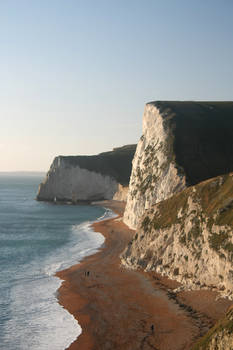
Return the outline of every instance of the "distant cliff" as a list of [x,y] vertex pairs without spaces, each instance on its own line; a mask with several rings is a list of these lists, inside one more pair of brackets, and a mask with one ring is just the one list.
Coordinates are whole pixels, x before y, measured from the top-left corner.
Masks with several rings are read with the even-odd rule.
[[55,158],[50,168],[44,181],[40,186],[37,196],[37,200],[54,201],[65,201],[75,203],[79,201],[89,201],[107,199],[111,199],[114,197],[126,200],[127,190],[125,189],[128,185],[132,166],[132,160],[136,149],[136,145],[128,145],[122,147],[113,149],[113,151],[103,153],[93,156],[59,156]]
[[233,237],[232,233],[233,227],[233,173],[204,181],[196,186],[190,187],[168,199],[153,206],[145,212],[140,222],[134,237],[122,255],[122,263],[128,268],[141,268],[158,272],[182,283],[185,288],[198,289],[205,287],[212,288],[233,299]]
[[143,119],[143,134],[138,144],[133,163],[126,208],[123,221],[132,228],[136,228],[140,218],[151,205],[166,199],[189,186],[210,178],[233,171],[233,102],[179,102],[159,101],[146,104]]

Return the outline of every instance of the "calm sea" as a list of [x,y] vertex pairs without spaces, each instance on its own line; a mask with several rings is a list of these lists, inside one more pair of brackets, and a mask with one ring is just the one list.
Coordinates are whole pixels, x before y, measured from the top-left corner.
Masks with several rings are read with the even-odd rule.
[[56,293],[61,283],[60,279],[53,276],[55,272],[72,265],[85,256],[91,254],[103,244],[104,239],[101,234],[93,232],[90,227],[90,222],[94,221],[101,217],[112,216],[111,212],[101,207],[87,206],[57,205],[42,202],[38,202],[34,199],[40,182],[42,178],[38,176],[12,176],[0,175],[0,350],[55,350],[59,349],[64,350],[81,332],[81,328],[72,316],[57,303]]

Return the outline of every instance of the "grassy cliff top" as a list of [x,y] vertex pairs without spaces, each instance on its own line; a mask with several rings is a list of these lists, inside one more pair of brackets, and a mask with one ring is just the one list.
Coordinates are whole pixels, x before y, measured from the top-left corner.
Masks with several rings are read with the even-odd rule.
[[[145,232],[150,232],[153,230],[168,228],[175,224],[180,224],[181,228],[178,233],[180,242],[186,246],[191,242],[196,242],[198,237],[202,237],[203,224],[206,224],[210,233],[209,238],[210,247],[220,255],[222,255],[224,251],[231,255],[231,259],[233,262],[233,244],[231,240],[233,224],[233,173],[228,174],[204,181],[195,186],[187,188],[181,192],[168,199],[156,204],[146,212],[141,223],[141,228]],[[194,203],[199,203],[198,209],[192,209],[196,219],[192,222],[192,228],[189,235],[184,236],[183,228],[185,220],[190,214],[190,210],[188,202],[190,197]],[[222,228],[220,233],[218,234],[213,231],[213,225],[217,225]]]
[[173,151],[173,157],[179,167],[183,168],[189,185],[194,185],[206,179],[210,178],[233,171],[233,101],[226,102],[204,101],[200,102],[186,101],[157,101],[148,103],[156,106],[159,110],[164,119],[165,126],[170,130],[171,140]]
[[166,110],[167,108],[176,109],[178,113],[182,113],[182,112],[186,113],[188,108],[190,114],[190,109],[195,112],[197,109],[202,108],[212,109],[212,107],[217,108],[224,108],[228,109],[233,107],[233,101],[154,101],[146,103],[154,105],[162,111]]
[[[188,202],[188,198],[190,197],[201,206],[201,212],[210,218],[214,218],[211,223],[214,223],[220,225],[227,225],[233,228],[233,173],[232,173],[206,180],[192,187],[189,187],[169,198],[154,205],[154,207],[159,209],[160,216],[156,210],[155,213],[154,218],[152,218],[152,222],[155,228],[165,228],[170,226],[179,222],[179,214],[180,210],[185,211]],[[149,222],[145,213],[145,215],[144,221]],[[153,207],[148,211],[153,213],[154,208]],[[201,213],[197,213],[199,216]]]
[[136,149],[136,145],[127,145],[119,148],[115,148],[111,151],[98,154],[99,155],[85,156],[59,156],[59,158],[63,160],[67,166],[78,166],[82,168],[102,174],[111,176],[123,185],[128,185],[131,173],[132,166],[132,162]]

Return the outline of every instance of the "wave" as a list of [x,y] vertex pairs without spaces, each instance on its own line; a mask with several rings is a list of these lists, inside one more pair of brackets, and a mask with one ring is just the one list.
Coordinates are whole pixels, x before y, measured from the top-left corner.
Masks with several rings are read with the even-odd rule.
[[8,319],[4,321],[3,334],[1,338],[1,345],[6,349],[29,350],[64,350],[80,335],[82,331],[80,326],[73,316],[58,303],[57,296],[57,292],[62,283],[60,279],[55,276],[56,272],[62,270],[80,262],[83,258],[96,252],[104,243],[104,238],[102,234],[93,231],[92,226],[93,222],[107,219],[116,216],[112,211],[106,208],[104,214],[94,221],[85,221],[79,224],[69,224],[69,238],[64,245],[55,247],[53,251],[48,255],[35,257],[34,259],[23,266],[24,271],[20,270],[19,274],[12,281],[9,298],[11,301],[8,315]]
[[99,217],[96,221],[97,222],[112,218],[117,217],[118,215],[114,213],[111,209],[104,207],[105,211],[103,215]]
[[[57,253],[57,258],[52,257],[48,260],[53,260],[53,262],[47,261],[45,269],[45,273],[50,276],[53,276],[57,272],[65,269],[70,267],[75,264],[79,263],[85,256],[91,255],[97,252],[100,247],[104,244],[104,236],[100,233],[94,231],[92,227],[93,223],[102,221],[107,219],[116,217],[117,215],[110,210],[111,209],[106,208],[105,213],[94,221],[86,221],[76,225],[72,225],[71,228],[72,235],[70,241],[65,248],[61,248]],[[58,261],[54,261],[55,258]]]

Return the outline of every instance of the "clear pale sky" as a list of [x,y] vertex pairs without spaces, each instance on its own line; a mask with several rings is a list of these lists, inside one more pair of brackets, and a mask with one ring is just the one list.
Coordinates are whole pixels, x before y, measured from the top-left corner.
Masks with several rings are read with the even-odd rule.
[[91,0],[0,0],[0,113],[1,117],[0,140],[0,171],[33,170],[47,171],[55,155],[95,154],[104,151],[110,150],[114,147],[137,142],[142,132],[142,116],[145,103],[155,100],[233,100],[233,0]]

